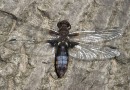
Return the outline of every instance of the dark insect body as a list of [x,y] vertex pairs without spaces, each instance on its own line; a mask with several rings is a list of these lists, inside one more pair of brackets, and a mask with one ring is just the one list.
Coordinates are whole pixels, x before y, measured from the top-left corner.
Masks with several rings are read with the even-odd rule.
[[58,35],[59,37],[59,38],[52,40],[47,40],[47,42],[51,44],[51,46],[55,47],[56,48],[55,59],[55,70],[57,74],[58,78],[59,78],[63,77],[65,73],[67,70],[68,63],[69,59],[69,54],[68,49],[71,48],[72,48],[76,45],[78,45],[78,43],[76,42],[69,41],[69,40],[68,36],[69,37],[77,36],[79,34],[77,33],[69,34],[69,30],[71,29],[71,26],[68,21],[64,20],[60,22],[57,24],[57,25],[59,29],[59,31],[57,32],[49,30],[51,31],[49,31],[50,35]]

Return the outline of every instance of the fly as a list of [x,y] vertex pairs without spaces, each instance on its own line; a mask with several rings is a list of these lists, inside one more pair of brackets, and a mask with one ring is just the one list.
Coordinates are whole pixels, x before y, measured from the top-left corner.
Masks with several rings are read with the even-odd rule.
[[90,60],[88,61],[97,60],[104,60],[109,58],[113,58],[120,55],[120,53],[116,48],[109,46],[105,46],[101,47],[101,46],[96,44],[99,42],[108,41],[113,39],[117,37],[122,35],[122,33],[120,29],[116,28],[107,30],[93,31],[79,31],[71,33],[69,32],[71,28],[71,27],[70,23],[66,20],[62,20],[64,21],[60,21],[57,23],[57,27],[60,29],[57,32],[52,30],[49,30],[49,34],[52,36],[58,36],[57,38],[45,41],[48,43],[53,47],[55,48],[55,71],[58,77],[58,78],[62,78],[64,75],[66,73],[69,60],[69,56],[71,56],[75,58],[77,58],[81,60]]
[[[55,38],[51,38],[51,40],[46,40],[46,44],[44,44],[42,45],[40,50],[37,49],[35,49],[39,51],[32,51],[38,53],[43,53],[44,50],[45,54],[50,53],[54,53],[54,49],[55,51],[55,71],[58,77],[58,78],[62,78],[67,70],[67,68],[69,60],[69,56],[73,57],[80,60],[90,61],[95,60],[105,60],[107,59],[116,57],[120,55],[120,52],[114,47],[106,45],[107,46],[103,46],[98,42],[104,42],[109,41],[116,38],[120,36],[122,36],[123,32],[119,28],[115,28],[106,30],[99,30],[83,31],[79,31],[70,33],[71,26],[69,22],[66,20],[62,20],[64,21],[60,21],[57,23],[57,27],[60,29],[57,31],[49,30],[49,34],[52,36],[56,36]],[[15,21],[13,24],[10,32],[13,32],[13,30],[16,24],[16,21],[19,20],[16,16],[12,14],[2,10],[0,10],[0,12],[10,15]],[[10,43],[9,46],[5,44],[5,46],[9,47],[13,49],[18,49],[14,43],[14,48],[13,46],[13,42],[17,41],[19,41],[15,38],[11,39],[8,41],[11,42],[12,42],[12,44]],[[14,34],[16,37],[18,35],[16,31],[16,35],[15,35],[15,31]],[[17,43],[19,44],[17,45],[23,45],[21,44]],[[29,35],[31,36],[30,32]],[[28,31],[31,32],[31,30]],[[37,33],[39,34],[38,31]],[[29,39],[28,41],[30,41]],[[49,44],[51,45],[48,45]]]
[[[40,44],[38,44],[38,46],[30,50],[34,50],[33,51],[29,53],[32,53],[38,55],[44,56],[45,55],[55,54],[55,62],[54,67],[55,65],[55,71],[58,77],[58,78],[62,78],[66,72],[67,70],[69,59],[70,56],[76,59],[81,60],[88,61],[101,60],[105,60],[116,57],[120,55],[120,53],[116,48],[109,45],[101,45],[100,41],[101,42],[106,42],[114,39],[120,36],[122,36],[123,33],[121,29],[117,28],[107,29],[102,30],[98,30],[82,31],[70,32],[71,27],[70,23],[66,20],[62,20],[57,23],[58,31],[51,30],[47,31],[48,34],[45,34],[46,43]],[[15,43],[14,46],[10,43],[9,42],[9,46],[7,43],[7,47],[13,48],[11,49],[17,49],[19,48],[15,48]],[[18,38],[13,38],[8,41],[10,42],[16,42]],[[43,28],[42,30],[37,28],[38,32],[37,30],[38,35],[41,34],[42,34]],[[38,40],[31,41],[29,45],[31,44],[31,43],[36,44]],[[32,30],[29,30],[28,34],[31,36]],[[28,40],[19,40],[19,41],[30,41],[30,39]],[[48,40],[48,35],[49,33],[49,37],[51,36],[50,40],[49,38]],[[23,44],[19,44],[17,45],[21,45]],[[35,31],[33,32],[36,34]],[[24,42],[25,44],[26,47],[26,43]],[[15,31],[14,34],[15,36]],[[17,32],[16,35],[17,37]],[[26,49],[29,50],[31,49]],[[35,30],[35,28],[33,29]],[[36,43],[33,42],[35,42],[36,41]],[[34,37],[35,39],[35,36]],[[6,47],[6,44],[5,45]],[[28,45],[27,46],[28,48]],[[32,45],[30,46],[31,47]],[[43,53],[44,52],[46,53]]]

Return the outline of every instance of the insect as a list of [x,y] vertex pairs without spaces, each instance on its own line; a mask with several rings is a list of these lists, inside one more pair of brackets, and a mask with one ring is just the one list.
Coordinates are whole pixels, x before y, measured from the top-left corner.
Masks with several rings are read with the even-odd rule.
[[[71,56],[77,59],[82,60],[88,61],[97,60],[105,60],[107,59],[116,57],[120,55],[120,53],[115,47],[109,46],[104,46],[100,45],[100,42],[104,42],[109,41],[118,37],[122,35],[123,34],[121,29],[117,28],[110,29],[106,30],[99,30],[83,31],[79,31],[70,33],[71,26],[69,22],[66,20],[62,20],[57,23],[57,27],[60,29],[57,31],[51,30],[50,29],[48,33],[52,36],[56,37],[54,38],[49,39],[51,40],[46,40],[47,45],[44,46],[44,44],[41,46],[44,48],[37,51],[34,50],[34,52],[38,53],[42,50],[41,54],[46,49],[47,52],[44,53],[46,53],[49,52],[50,54],[49,49],[53,54],[54,48],[55,50],[55,71],[58,77],[58,78],[62,78],[67,70],[67,68],[69,60],[69,56]],[[16,23],[16,20],[19,20],[16,16],[12,14],[2,10],[0,10],[3,13],[10,15],[15,21],[13,25],[17,24]],[[14,39],[10,39],[9,42],[17,41],[21,41],[23,40],[19,40],[12,38]],[[13,32],[14,26],[12,26],[12,28],[11,32]],[[8,46],[10,47],[13,46],[12,44]],[[11,48],[15,49],[15,46]],[[50,45],[50,46],[48,45],[49,43]],[[16,33],[17,35],[17,30]],[[20,44],[16,45],[17,46]],[[28,41],[30,41],[29,39]],[[13,33],[12,34],[13,36]]]
[[[55,53],[55,62],[54,67],[55,65],[55,71],[58,77],[58,78],[62,78],[66,72],[67,70],[69,59],[70,56],[75,58],[76,59],[87,61],[100,60],[105,60],[107,59],[116,57],[120,55],[120,53],[115,47],[109,46],[104,46],[100,45],[100,42],[104,42],[109,41],[118,37],[122,35],[122,30],[121,30],[118,28],[109,29],[105,30],[100,30],[82,31],[72,32],[70,33],[71,26],[69,22],[66,20],[62,20],[57,23],[58,31],[50,30],[48,32],[49,35],[54,37],[56,38],[47,39],[45,44],[42,45],[40,49],[36,49],[36,52],[35,50],[32,52],[41,53],[45,52],[45,54],[48,53]],[[18,38],[15,39],[15,36],[19,35],[17,31],[16,30],[16,34],[12,31],[13,32],[12,35],[13,38],[9,40],[9,42],[6,46],[13,49],[19,49],[15,46],[21,45],[23,44],[14,45],[10,43],[12,43],[18,41],[25,43],[24,41],[32,41],[30,40],[18,40]],[[29,32],[25,29],[26,31],[23,32]],[[29,31],[31,31],[30,29]],[[9,47],[8,45],[9,43]],[[30,35],[30,32],[29,33]]]
[[[98,47],[97,43],[105,41],[108,41],[113,39],[117,37],[122,35],[121,30],[116,28],[117,29],[110,29],[106,31],[107,30],[93,31],[79,31],[71,33],[69,32],[71,28],[71,27],[70,23],[66,20],[62,20],[64,21],[60,21],[57,23],[57,27],[60,29],[57,32],[52,30],[49,30],[49,34],[53,36],[59,36],[56,38],[51,40],[47,40],[47,44],[48,43],[53,47],[55,47],[55,71],[58,77],[58,78],[62,78],[67,70],[67,68],[69,60],[69,56],[83,60],[89,61],[94,60],[104,60],[109,58],[113,58],[120,55],[120,52],[114,47],[110,46],[106,46],[100,47],[100,44]],[[81,37],[78,37],[79,36]]]

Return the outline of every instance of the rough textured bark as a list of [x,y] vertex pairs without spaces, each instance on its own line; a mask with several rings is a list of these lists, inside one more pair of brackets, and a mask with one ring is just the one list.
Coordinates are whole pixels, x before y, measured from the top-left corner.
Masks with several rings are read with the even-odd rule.
[[[0,0],[0,16],[0,90],[129,90],[130,88],[130,29],[130,0]],[[46,51],[41,51],[46,48],[44,48],[44,42],[40,41],[45,41],[46,37],[46,31],[49,29],[57,29],[56,25],[58,21],[66,19],[71,23],[72,27],[72,31],[80,30],[82,29],[87,30],[91,30],[95,28],[120,27],[124,31],[124,35],[119,39],[114,40],[108,43],[118,48],[121,52],[121,56],[115,59],[109,61],[105,61],[85,62],[76,60],[70,57],[70,60],[68,70],[64,77],[61,79],[57,79],[54,69],[54,56],[48,56]],[[13,14],[15,17],[14,19]]]

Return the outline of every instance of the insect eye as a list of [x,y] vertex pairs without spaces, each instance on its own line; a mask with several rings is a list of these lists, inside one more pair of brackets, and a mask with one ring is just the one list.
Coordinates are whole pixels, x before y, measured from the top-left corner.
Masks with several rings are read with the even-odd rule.
[[61,20],[63,21],[58,22],[57,27],[60,28],[64,26],[68,28],[69,30],[71,27],[70,23],[66,20]]

